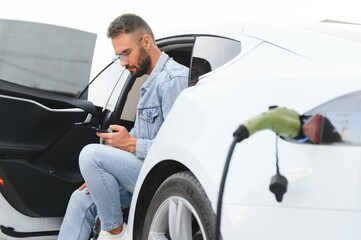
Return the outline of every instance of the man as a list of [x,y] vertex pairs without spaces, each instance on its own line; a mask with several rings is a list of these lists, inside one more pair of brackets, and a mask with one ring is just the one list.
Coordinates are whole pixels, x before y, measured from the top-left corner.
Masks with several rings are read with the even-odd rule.
[[177,63],[157,47],[152,30],[146,22],[138,16],[133,14],[123,14],[117,18],[110,24],[107,34],[111,41],[121,65],[128,69],[135,78],[145,75],[150,75],[141,88],[140,96],[134,128],[129,133],[123,126],[111,125],[112,133],[95,133],[105,141],[107,145],[95,144],[87,145],[81,152],[79,158],[80,169],[86,183],[72,194],[59,234],[58,240],[89,239],[96,214],[100,217],[101,231],[98,239],[105,240],[115,239],[119,240],[128,239],[126,225],[123,221],[122,209],[129,207],[133,191],[144,159],[158,131],[168,114],[175,100],[181,91],[188,86],[188,77],[189,69]]

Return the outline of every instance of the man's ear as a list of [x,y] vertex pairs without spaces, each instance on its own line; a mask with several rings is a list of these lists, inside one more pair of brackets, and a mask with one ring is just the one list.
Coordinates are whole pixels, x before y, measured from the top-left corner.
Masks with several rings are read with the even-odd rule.
[[150,36],[148,35],[144,35],[143,40],[142,38],[142,43],[145,48],[149,49],[152,42],[152,40]]

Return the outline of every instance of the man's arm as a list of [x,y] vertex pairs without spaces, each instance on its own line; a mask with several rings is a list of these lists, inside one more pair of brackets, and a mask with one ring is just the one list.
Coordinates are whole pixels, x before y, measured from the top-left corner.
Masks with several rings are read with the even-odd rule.
[[188,85],[188,77],[175,77],[170,81],[166,81],[168,82],[164,83],[161,89],[162,108],[163,115],[163,119],[165,119],[170,111],[175,101],[178,97],[182,90],[186,88]]

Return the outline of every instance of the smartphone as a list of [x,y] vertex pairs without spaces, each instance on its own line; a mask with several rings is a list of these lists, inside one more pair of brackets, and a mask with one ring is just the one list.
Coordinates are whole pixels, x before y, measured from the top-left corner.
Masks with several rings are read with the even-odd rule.
[[88,128],[97,132],[107,133],[111,132],[109,130],[105,129],[99,129],[98,127],[92,126],[88,126]]

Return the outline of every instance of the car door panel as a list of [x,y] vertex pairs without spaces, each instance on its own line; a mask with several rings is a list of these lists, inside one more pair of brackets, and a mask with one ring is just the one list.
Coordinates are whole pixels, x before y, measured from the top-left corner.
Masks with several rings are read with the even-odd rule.
[[49,146],[66,133],[75,123],[85,121],[87,113],[83,110],[77,108],[65,109],[51,109],[35,101],[22,98],[17,98],[5,96],[0,96],[0,108],[4,113],[0,121],[2,134],[0,136],[0,153],[3,154],[21,156],[32,156],[46,150]]
[[81,150],[85,145],[99,141],[94,132],[79,123],[87,122],[91,125],[99,125],[98,111],[90,102],[21,86],[16,84],[0,81],[0,109],[1,113],[0,122],[0,177],[5,183],[0,189],[1,194],[16,210],[25,215],[39,217],[55,217],[64,215],[68,200],[72,192],[83,182],[78,165],[78,157]]

